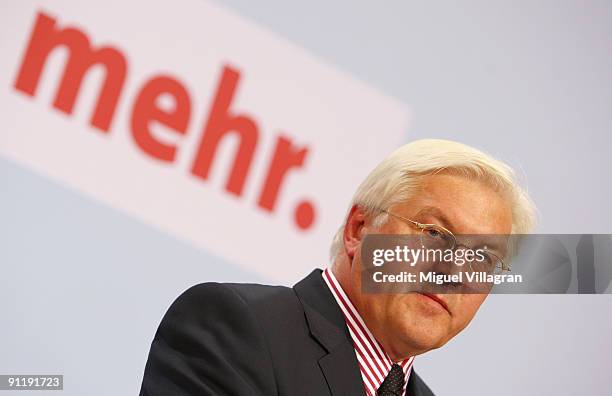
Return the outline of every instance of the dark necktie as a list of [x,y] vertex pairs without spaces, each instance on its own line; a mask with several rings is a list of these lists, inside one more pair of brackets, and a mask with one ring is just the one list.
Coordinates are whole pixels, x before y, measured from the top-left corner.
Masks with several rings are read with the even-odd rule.
[[401,396],[402,394],[405,380],[404,373],[401,367],[397,364],[393,364],[391,369],[387,375],[383,382],[378,389],[377,396]]

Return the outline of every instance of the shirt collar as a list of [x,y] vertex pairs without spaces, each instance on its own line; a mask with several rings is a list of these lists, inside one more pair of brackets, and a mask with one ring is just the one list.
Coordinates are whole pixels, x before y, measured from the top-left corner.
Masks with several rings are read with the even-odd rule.
[[[390,370],[393,363],[382,347],[374,337],[367,327],[356,309],[329,268],[322,272],[323,279],[334,297],[342,312],[351,337],[353,341],[354,346],[363,381],[366,394],[374,396]],[[405,376],[404,393],[411,371],[414,356],[397,363],[403,368]]]

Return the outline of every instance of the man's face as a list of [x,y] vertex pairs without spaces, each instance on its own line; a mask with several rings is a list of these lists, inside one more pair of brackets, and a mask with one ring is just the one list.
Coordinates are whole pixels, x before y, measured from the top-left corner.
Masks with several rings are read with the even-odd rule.
[[[467,326],[486,297],[486,294],[442,294],[436,296],[443,300],[443,304],[430,297],[418,293],[376,294],[361,293],[360,287],[361,265],[360,249],[355,249],[351,271],[351,279],[350,296],[369,328],[385,348],[391,357],[399,359],[440,347],[456,335]],[[423,223],[431,223],[443,226],[456,235],[467,234],[510,234],[512,225],[511,209],[505,199],[497,192],[478,181],[472,181],[460,176],[440,174],[426,177],[419,190],[406,202],[388,209],[393,213]],[[382,227],[375,227],[366,219],[359,234],[363,236],[369,233],[396,234],[419,233],[417,229],[390,216],[388,221]]]

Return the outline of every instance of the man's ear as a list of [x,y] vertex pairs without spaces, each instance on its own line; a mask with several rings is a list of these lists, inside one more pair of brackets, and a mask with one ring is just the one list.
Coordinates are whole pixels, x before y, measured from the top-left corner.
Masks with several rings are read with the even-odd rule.
[[351,261],[361,245],[362,238],[364,235],[365,217],[365,213],[363,209],[357,205],[353,205],[349,213],[344,227],[343,240],[345,252]]

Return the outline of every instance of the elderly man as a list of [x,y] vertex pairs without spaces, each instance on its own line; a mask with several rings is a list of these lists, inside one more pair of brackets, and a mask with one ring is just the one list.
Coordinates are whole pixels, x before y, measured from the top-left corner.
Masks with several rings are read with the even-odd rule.
[[401,147],[378,165],[359,187],[351,203],[344,223],[334,238],[331,250],[331,265],[325,270],[316,269],[292,288],[251,284],[204,283],[190,288],[174,302],[163,319],[152,343],[140,395],[336,395],[433,395],[412,367],[415,356],[442,346],[467,326],[486,297],[486,294],[448,294],[432,296],[425,293],[364,293],[361,287],[361,243],[367,234],[419,234],[425,226],[443,229],[453,234],[527,234],[533,226],[533,207],[527,195],[518,185],[509,166],[473,148],[454,142],[439,140],[419,140]]

